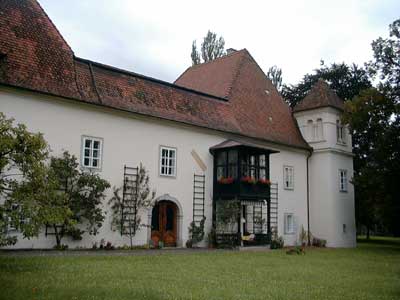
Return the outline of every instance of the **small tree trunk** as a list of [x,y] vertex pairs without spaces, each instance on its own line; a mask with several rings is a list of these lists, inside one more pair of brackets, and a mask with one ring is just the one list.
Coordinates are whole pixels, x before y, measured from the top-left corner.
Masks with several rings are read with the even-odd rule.
[[58,233],[58,229],[56,225],[53,225],[53,227],[55,231],[56,242],[57,248],[60,248],[61,244],[61,236],[59,231]]

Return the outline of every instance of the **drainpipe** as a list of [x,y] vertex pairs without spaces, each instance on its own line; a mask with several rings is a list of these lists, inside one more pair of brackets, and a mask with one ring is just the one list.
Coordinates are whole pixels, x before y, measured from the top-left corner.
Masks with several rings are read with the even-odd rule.
[[312,155],[312,151],[311,149],[307,157],[306,164],[306,170],[307,188],[307,229],[308,233],[307,236],[308,242],[308,246],[311,246],[310,235],[310,197],[309,178],[309,160]]

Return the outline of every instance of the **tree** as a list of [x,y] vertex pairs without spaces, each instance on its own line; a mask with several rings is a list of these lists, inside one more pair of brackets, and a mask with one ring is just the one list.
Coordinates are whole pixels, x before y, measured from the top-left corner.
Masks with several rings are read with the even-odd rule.
[[197,49],[196,41],[193,41],[192,44],[192,49],[191,56],[192,62],[192,66],[197,65],[201,63],[200,55]]
[[273,66],[269,68],[266,75],[271,80],[273,84],[279,92],[281,90],[282,82],[282,70],[276,66]]
[[0,207],[0,246],[11,245],[17,241],[16,237],[9,234],[9,227],[13,227],[20,232],[27,238],[37,235],[39,230],[40,225],[37,218],[40,210],[36,207],[32,206],[31,203],[34,199],[40,196],[44,189],[45,160],[48,156],[48,147],[42,135],[30,133],[24,125],[21,124],[13,125],[13,119],[8,119],[4,114],[0,112],[0,199],[4,200]]
[[393,99],[398,103],[400,102],[400,18],[389,25],[389,38],[385,39],[380,37],[372,42],[372,47],[374,58],[375,59],[368,64],[369,70],[373,76],[378,75],[381,80],[378,87],[381,92],[385,93],[386,96]]
[[314,73],[304,75],[302,81],[296,85],[283,85],[281,93],[283,97],[291,107],[293,107],[306,96],[316,82],[321,78],[325,80],[329,85],[338,95],[338,96],[344,100],[351,100],[354,96],[358,95],[360,91],[371,87],[372,85],[367,70],[354,64],[349,66],[344,63],[339,64],[334,63],[330,66],[324,66],[324,62],[321,62],[321,67],[315,70]]
[[[61,246],[62,238],[67,235],[79,240],[84,232],[95,235],[101,226],[104,219],[104,214],[101,208],[101,203],[105,196],[105,190],[110,187],[109,183],[97,174],[89,172],[83,172],[78,169],[78,163],[76,157],[65,151],[61,157],[52,157],[49,168],[48,182],[48,192],[45,197],[39,199],[41,210],[41,222],[54,230],[57,248]],[[86,231],[81,229],[82,225],[86,225]]]
[[400,174],[400,69],[400,18],[389,25],[389,39],[380,37],[372,42],[372,47],[374,59],[366,64],[372,77],[378,77],[380,81],[377,85],[377,90],[365,92],[346,105],[346,113],[343,120],[349,124],[353,134],[355,157],[355,167],[356,173],[355,180],[358,220],[368,228],[374,224],[382,224],[389,232],[400,237],[400,223],[398,219],[400,212],[400,201],[397,195],[398,178]]
[[135,196],[132,200],[134,206],[133,209],[136,213],[134,216],[130,215],[123,217],[126,209],[126,205],[133,205],[130,203],[124,203],[124,199],[121,195],[121,191],[124,188],[118,188],[114,187],[113,196],[109,201],[109,205],[111,206],[112,214],[112,226],[113,230],[118,230],[123,235],[128,234],[130,238],[130,246],[133,246],[132,240],[136,233],[141,227],[146,226],[146,224],[142,222],[141,213],[145,210],[147,210],[154,206],[155,190],[151,191],[150,184],[150,178],[146,169],[142,164],[140,164],[136,186],[134,187],[135,191]]
[[[201,63],[205,63],[213,60],[226,54],[225,49],[225,42],[223,37],[217,37],[217,34],[212,32],[208,29],[207,35],[203,39],[201,47],[201,56],[197,49],[196,41],[193,41],[192,46],[191,59],[192,57],[192,65],[196,65]],[[200,59],[200,55],[202,59],[202,62]]]
[[353,147],[354,157],[354,176],[353,181],[356,190],[357,222],[366,226],[368,233],[373,224],[380,223],[395,233],[396,220],[400,212],[399,205],[395,203],[396,197],[396,184],[397,178],[400,173],[400,122],[398,114],[399,108],[395,101],[381,93],[376,89],[369,89],[363,91],[351,101],[346,102],[344,114],[342,120],[349,125],[354,141]]

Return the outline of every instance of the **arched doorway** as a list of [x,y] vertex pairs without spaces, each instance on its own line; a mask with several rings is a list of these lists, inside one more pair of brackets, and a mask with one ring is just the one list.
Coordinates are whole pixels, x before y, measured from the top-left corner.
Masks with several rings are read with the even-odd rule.
[[152,210],[151,217],[151,240],[153,241],[154,245],[158,245],[159,241],[163,241],[165,247],[173,247],[177,246],[178,236],[178,223],[179,209],[177,205],[173,202],[168,200],[161,200],[156,203]]

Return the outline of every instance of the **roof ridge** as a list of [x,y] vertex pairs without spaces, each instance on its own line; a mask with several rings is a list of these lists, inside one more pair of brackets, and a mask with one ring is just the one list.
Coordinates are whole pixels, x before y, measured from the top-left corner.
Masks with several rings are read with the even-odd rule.
[[238,50],[233,52],[216,58],[207,62],[205,62],[191,66],[186,70],[191,69],[198,68],[204,66],[208,64],[215,63],[213,62],[219,61],[225,58],[227,58],[245,51],[246,50],[247,52],[246,48],[242,48],[244,49]]

